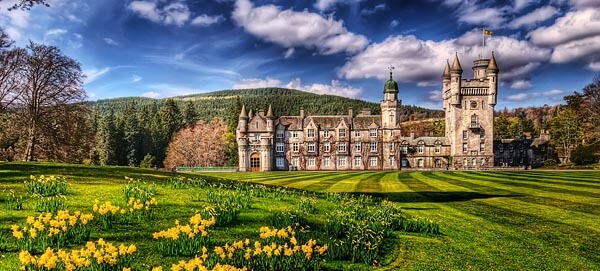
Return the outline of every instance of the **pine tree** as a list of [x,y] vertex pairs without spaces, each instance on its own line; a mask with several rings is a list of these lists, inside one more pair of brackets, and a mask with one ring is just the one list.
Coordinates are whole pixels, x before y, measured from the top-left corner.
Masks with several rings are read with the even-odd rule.
[[124,110],[123,133],[123,141],[126,152],[125,154],[126,160],[127,165],[132,166],[138,166],[142,158],[143,152],[142,137],[142,133],[138,121],[137,117],[135,114],[134,105],[128,107]]
[[193,100],[189,100],[185,103],[185,107],[183,113],[183,126],[192,126],[197,120],[197,113],[194,105],[192,101]]
[[118,141],[115,124],[114,115],[112,111],[110,111],[102,116],[98,122],[97,135],[97,144],[96,148],[99,157],[99,161],[101,165],[114,165],[118,164],[117,154],[116,151],[118,147]]

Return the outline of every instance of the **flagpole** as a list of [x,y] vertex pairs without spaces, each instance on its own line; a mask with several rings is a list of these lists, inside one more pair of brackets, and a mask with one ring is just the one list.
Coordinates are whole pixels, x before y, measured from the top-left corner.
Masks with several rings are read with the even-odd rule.
[[485,28],[482,28],[482,39],[483,43],[482,48],[481,59],[484,59],[485,58],[484,54],[485,50]]

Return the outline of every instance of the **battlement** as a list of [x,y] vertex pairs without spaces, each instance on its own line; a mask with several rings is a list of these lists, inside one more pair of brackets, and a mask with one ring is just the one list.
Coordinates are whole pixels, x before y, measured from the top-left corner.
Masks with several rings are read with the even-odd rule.
[[464,87],[488,87],[489,85],[489,79],[462,79],[461,82],[461,86]]

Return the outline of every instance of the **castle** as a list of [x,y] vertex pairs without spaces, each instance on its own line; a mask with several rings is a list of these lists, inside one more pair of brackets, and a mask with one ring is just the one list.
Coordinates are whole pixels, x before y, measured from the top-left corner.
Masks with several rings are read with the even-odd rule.
[[448,61],[442,75],[442,96],[445,115],[445,137],[418,137],[401,135],[400,116],[401,102],[398,98],[399,91],[397,82],[393,80],[391,70],[389,79],[384,86],[381,107],[381,115],[372,115],[370,110],[363,110],[355,114],[350,108],[347,115],[334,115],[330,116],[308,115],[302,109],[299,116],[281,116],[276,119],[270,105],[266,114],[262,111],[254,113],[252,109],[247,112],[245,106],[242,107],[236,132],[239,155],[239,171],[308,170],[395,170],[403,168],[459,168],[480,169],[494,166],[493,116],[497,98],[499,70],[493,52],[491,58],[475,60],[473,66],[474,78],[469,80],[462,78],[463,71],[457,53],[451,67]]

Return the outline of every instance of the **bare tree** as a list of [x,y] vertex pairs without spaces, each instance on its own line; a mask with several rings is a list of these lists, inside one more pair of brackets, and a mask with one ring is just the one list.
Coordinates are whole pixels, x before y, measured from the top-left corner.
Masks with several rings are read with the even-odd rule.
[[[50,6],[47,0],[19,0],[12,6],[7,9],[10,10],[14,10],[18,9],[23,10],[30,10],[33,6],[38,5],[42,5],[48,7]],[[0,0],[1,3],[4,0]]]
[[21,72],[24,82],[20,94],[16,100],[23,109],[26,120],[27,134],[27,142],[23,159],[31,162],[34,158],[35,149],[40,131],[41,123],[56,107],[66,104],[81,102],[85,97],[85,92],[82,88],[82,84],[84,76],[78,62],[66,56],[62,55],[60,51],[57,47],[38,44],[31,41],[27,48],[28,53],[25,57],[24,64]]
[[11,48],[13,43],[2,29],[0,29],[0,113],[4,112],[15,100],[19,96],[20,88],[23,82],[23,77],[19,74],[23,66],[23,62],[26,55],[26,50],[19,48]]

